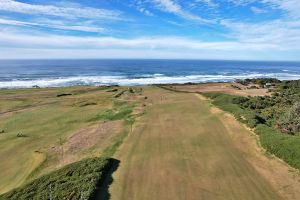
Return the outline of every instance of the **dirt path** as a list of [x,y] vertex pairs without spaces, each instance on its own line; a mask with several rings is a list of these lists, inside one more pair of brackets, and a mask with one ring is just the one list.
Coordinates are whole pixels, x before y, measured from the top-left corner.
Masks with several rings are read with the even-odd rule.
[[144,116],[138,120],[132,132],[116,154],[115,158],[120,160],[120,166],[113,175],[113,182],[109,189],[112,200],[151,200],[155,199],[172,200],[194,200],[230,200],[272,200],[283,199],[277,191],[273,184],[269,183],[247,159],[242,151],[236,146],[230,131],[248,131],[240,126],[230,129],[224,125],[219,114],[212,113],[208,102],[198,98],[193,94],[177,93],[149,87],[145,92],[151,105]]

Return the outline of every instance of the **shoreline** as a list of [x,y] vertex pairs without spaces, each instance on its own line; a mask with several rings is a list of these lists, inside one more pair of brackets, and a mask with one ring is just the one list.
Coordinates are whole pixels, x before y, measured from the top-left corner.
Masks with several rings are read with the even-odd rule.
[[[225,84],[236,83],[235,80],[236,80],[257,79],[257,78],[248,78],[244,79],[237,79],[226,81],[215,81],[195,82],[190,82],[176,83],[178,82],[170,83],[163,83],[135,84],[122,85],[116,84],[103,84],[99,85],[95,84],[78,84],[70,85],[48,86],[42,87],[44,86],[33,85],[29,87],[17,87],[19,86],[11,87],[1,87],[1,84],[0,86],[0,90],[21,89],[52,89],[67,88],[86,87],[106,88],[111,87],[134,87],[153,86],[165,86],[165,85],[169,86],[173,86],[196,85],[200,85],[219,84]],[[283,80],[279,79],[277,80],[284,81],[295,81],[300,79],[300,78],[298,79],[293,79]],[[267,79],[271,78],[273,77],[265,77],[261,78],[259,76],[258,79]]]
[[221,83],[226,83],[235,82],[236,80],[257,79],[267,79],[272,78],[277,79],[281,81],[291,81],[300,79],[300,74],[289,74],[285,73],[279,74],[274,73],[258,74],[251,74],[247,75],[243,74],[230,75],[222,74],[210,74],[205,75],[201,74],[178,75],[176,76],[157,73],[153,74],[139,74],[130,76],[126,75],[117,75],[95,76],[79,76],[63,77],[32,79],[28,78],[12,79],[4,78],[1,81],[1,73],[0,76],[0,89],[11,89],[38,88],[58,88],[62,87],[91,86],[99,87],[106,86],[119,86],[132,87],[136,86],[159,85],[175,85],[198,84]]

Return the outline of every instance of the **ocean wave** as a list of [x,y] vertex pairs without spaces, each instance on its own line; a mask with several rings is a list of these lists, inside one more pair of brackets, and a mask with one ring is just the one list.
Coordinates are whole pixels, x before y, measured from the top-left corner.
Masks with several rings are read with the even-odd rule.
[[264,78],[268,77],[277,78],[281,80],[287,80],[300,79],[300,74],[278,73],[265,73],[267,74],[259,73],[246,74],[226,75],[223,74],[217,75],[196,75],[174,76],[169,76],[161,74],[146,74],[139,76],[132,77],[126,76],[81,76],[67,77],[53,78],[33,79],[35,80],[22,79],[6,81],[0,81],[0,88],[30,88],[35,86],[42,87],[59,87],[81,85],[94,85],[98,86],[103,85],[111,85],[130,86],[137,85],[160,84],[183,83],[191,82],[195,83],[216,82],[228,82],[232,81],[236,79],[257,78]]

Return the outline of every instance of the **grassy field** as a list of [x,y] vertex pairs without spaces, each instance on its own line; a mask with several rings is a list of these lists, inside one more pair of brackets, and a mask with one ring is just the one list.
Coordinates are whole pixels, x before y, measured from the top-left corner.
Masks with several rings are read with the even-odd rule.
[[[109,88],[103,87],[80,87],[12,90],[0,90],[0,132],[4,131],[0,136],[0,160],[5,161],[0,164],[0,194],[30,182],[30,184],[17,190],[22,195],[35,195],[32,191],[39,187],[38,194],[44,196],[51,182],[44,181],[51,177],[60,189],[61,177],[69,181],[67,194],[75,194],[72,190],[73,186],[77,188],[76,196],[80,195],[79,187],[91,193],[95,193],[95,181],[90,185],[67,176],[65,172],[73,168],[82,180],[92,176],[97,179],[104,178],[104,187],[98,190],[96,199],[131,200],[162,199],[251,200],[296,200],[300,198],[300,176],[279,160],[267,158],[262,150],[257,146],[255,137],[253,138],[250,131],[240,124],[231,116],[212,106],[210,101],[198,94],[176,92],[152,86],[130,88],[118,87]],[[77,166],[84,168],[86,161],[67,165],[85,158],[99,156],[112,158],[114,164],[105,177],[100,173],[98,177],[92,167],[87,167],[84,175]],[[227,107],[227,111],[236,111],[237,107]],[[90,166],[97,164],[97,160],[91,160]],[[38,187],[34,186],[40,182],[46,183]],[[54,194],[61,193],[58,188]],[[98,172],[103,170],[100,164]],[[14,195],[13,191],[8,195]]]
[[130,123],[124,121],[131,112],[134,106],[134,102],[126,103],[119,98],[113,97],[120,91],[113,91],[109,88],[91,87],[70,87],[68,88],[32,89],[0,90],[0,131],[4,131],[0,136],[0,158],[2,161],[0,167],[0,194],[8,191],[13,188],[17,187],[33,179],[65,165],[79,160],[86,157],[100,156],[103,152],[109,156],[114,149],[107,148],[120,140],[126,133]]
[[151,105],[146,109],[146,114],[137,121],[132,132],[114,157],[120,161],[120,166],[113,175],[113,182],[109,190],[112,199],[144,200],[149,199],[190,199],[235,200],[270,200],[283,199],[270,180],[263,176],[248,159],[254,150],[245,146],[246,153],[237,147],[238,140],[232,139],[232,134],[244,135],[249,136],[249,131],[240,125],[228,126],[222,120],[222,115],[212,112],[209,102],[194,94],[178,93],[150,87],[145,92]]

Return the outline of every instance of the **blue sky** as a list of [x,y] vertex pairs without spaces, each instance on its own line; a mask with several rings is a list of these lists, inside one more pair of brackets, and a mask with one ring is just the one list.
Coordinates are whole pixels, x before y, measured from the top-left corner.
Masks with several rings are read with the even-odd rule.
[[9,58],[161,58],[194,59],[226,59],[249,60],[300,60],[300,5],[299,0],[168,0],[73,0],[66,1],[53,0],[0,0],[0,58],[4,59]]

